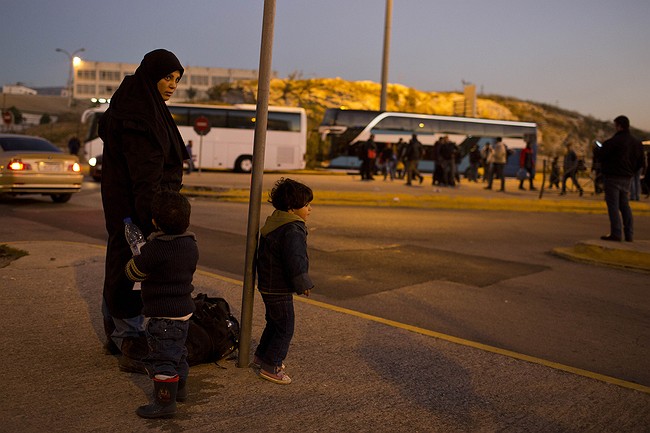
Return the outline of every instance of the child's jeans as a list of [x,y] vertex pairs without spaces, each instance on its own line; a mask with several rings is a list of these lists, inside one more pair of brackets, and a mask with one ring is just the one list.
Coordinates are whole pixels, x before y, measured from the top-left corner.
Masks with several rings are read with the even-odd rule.
[[273,373],[276,367],[280,367],[287,355],[289,347],[294,331],[295,318],[293,300],[293,295],[273,295],[261,294],[266,308],[266,325],[255,353],[262,361],[262,369]]
[[150,351],[149,355],[143,360],[147,366],[148,373],[152,378],[156,375],[164,375],[172,377],[178,375],[180,380],[185,380],[189,373],[189,366],[187,362],[187,349],[185,345],[189,327],[189,320],[176,320],[160,318],[149,318],[146,327],[146,333]]

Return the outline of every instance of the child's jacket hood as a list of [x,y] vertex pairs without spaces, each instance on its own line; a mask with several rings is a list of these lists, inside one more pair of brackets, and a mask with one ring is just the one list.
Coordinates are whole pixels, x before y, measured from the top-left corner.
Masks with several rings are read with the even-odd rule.
[[265,236],[273,231],[278,228],[286,224],[293,222],[300,222],[304,223],[303,219],[296,215],[288,212],[279,210],[275,210],[269,217],[267,217],[266,221],[260,232],[262,236]]

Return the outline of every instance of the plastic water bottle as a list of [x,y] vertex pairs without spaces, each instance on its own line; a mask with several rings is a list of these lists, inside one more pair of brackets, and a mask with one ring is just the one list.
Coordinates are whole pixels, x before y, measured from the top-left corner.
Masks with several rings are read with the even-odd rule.
[[137,225],[133,223],[130,217],[124,218],[125,230],[125,236],[128,243],[131,249],[133,256],[140,254],[140,249],[146,242],[143,234]]

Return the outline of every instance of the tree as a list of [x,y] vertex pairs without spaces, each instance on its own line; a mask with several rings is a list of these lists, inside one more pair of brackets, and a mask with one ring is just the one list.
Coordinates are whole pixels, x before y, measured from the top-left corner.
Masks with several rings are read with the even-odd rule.
[[230,89],[230,85],[228,82],[224,82],[211,87],[207,92],[210,100],[215,101],[223,102],[226,95]]
[[41,117],[39,123],[41,125],[50,124],[51,122],[51,117],[48,113],[44,113]]
[[24,119],[21,111],[14,106],[13,106],[8,109],[11,113],[12,113],[15,125],[18,125],[22,123]]
[[187,90],[187,96],[189,100],[189,101],[193,101],[197,94],[197,90],[195,88],[191,87],[190,86]]

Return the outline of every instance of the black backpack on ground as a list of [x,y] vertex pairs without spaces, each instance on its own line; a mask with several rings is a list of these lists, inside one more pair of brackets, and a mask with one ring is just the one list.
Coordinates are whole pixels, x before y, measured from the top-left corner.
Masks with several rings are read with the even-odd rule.
[[191,366],[203,363],[216,362],[226,357],[235,351],[239,344],[240,326],[238,320],[232,315],[229,304],[224,298],[210,297],[201,293],[194,298],[196,309],[191,318],[186,344],[188,351],[188,362]]

